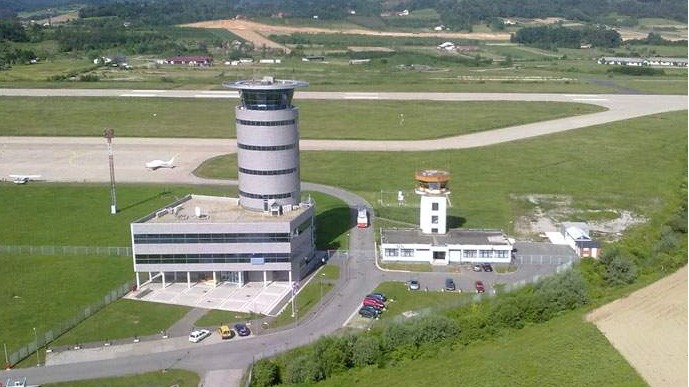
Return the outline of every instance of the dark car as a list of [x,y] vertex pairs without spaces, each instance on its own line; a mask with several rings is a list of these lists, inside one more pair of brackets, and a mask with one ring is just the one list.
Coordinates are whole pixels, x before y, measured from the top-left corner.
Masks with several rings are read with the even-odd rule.
[[249,328],[246,324],[242,323],[238,323],[234,325],[235,332],[236,331],[239,336],[247,336],[251,334],[251,332]]
[[485,288],[483,282],[481,281],[476,281],[475,284],[475,288],[477,293],[483,293],[485,292]]
[[445,288],[443,288],[447,291],[454,291],[456,290],[456,286],[454,280],[451,278],[446,278],[445,281]]
[[365,298],[362,302],[364,306],[368,306],[373,307],[379,310],[381,310],[385,308],[385,304],[382,302],[376,299],[372,298]]
[[493,270],[492,266],[488,263],[483,263],[485,264],[482,264],[483,271],[488,272],[492,272]]
[[387,300],[386,296],[382,293],[378,292],[374,292],[374,293],[369,294],[365,297],[370,298],[374,298],[378,299],[383,302],[386,302]]
[[358,312],[360,316],[368,318],[377,318],[379,315],[379,311],[373,308],[364,306],[365,307],[360,308],[359,312]]

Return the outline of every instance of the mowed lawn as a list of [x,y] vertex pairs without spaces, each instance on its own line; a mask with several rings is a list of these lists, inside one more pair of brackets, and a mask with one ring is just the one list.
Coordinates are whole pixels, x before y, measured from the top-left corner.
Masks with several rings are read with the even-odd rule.
[[[318,151],[301,153],[301,180],[342,187],[355,192],[376,206],[376,217],[418,224],[418,207],[378,206],[382,190],[396,195],[397,190],[406,190],[409,200],[413,200],[414,174],[419,168],[446,169],[453,175],[450,184],[452,206],[448,210],[452,227],[491,228],[505,228],[508,222],[532,209],[525,196],[529,194],[562,195],[572,199],[570,207],[580,210],[577,220],[584,221],[590,216],[599,216],[594,212],[625,209],[637,214],[648,215],[673,191],[677,189],[686,173],[687,159],[687,114],[683,111],[639,118],[482,148],[425,152],[354,152]],[[226,155],[211,160],[196,171],[199,175],[212,178],[236,178],[236,155]]]
[[593,324],[584,322],[585,311],[581,310],[557,317],[547,323],[529,326],[521,330],[510,330],[498,337],[466,346],[456,344],[423,349],[424,355],[417,359],[402,361],[383,369],[371,367],[346,373],[316,385],[320,386],[356,386],[360,387],[388,385],[409,386],[480,386],[484,387],[523,386],[611,386],[630,387],[647,385],[637,373],[609,343]]
[[151,387],[167,387],[171,386],[186,387],[197,387],[200,382],[200,377],[194,372],[183,370],[174,369],[170,370],[151,372],[135,375],[112,378],[106,378],[58,383],[54,383],[42,384],[43,387],[130,387],[134,386]]
[[[104,126],[114,128],[117,137],[235,138],[236,134],[234,120],[234,109],[238,99],[119,98],[31,97],[0,97],[0,136],[102,136]],[[361,101],[299,100],[298,105],[300,112],[300,136],[304,139],[358,139],[377,140],[432,139],[488,130],[503,127],[603,111],[601,106],[578,103],[550,102],[454,102],[432,101]]]

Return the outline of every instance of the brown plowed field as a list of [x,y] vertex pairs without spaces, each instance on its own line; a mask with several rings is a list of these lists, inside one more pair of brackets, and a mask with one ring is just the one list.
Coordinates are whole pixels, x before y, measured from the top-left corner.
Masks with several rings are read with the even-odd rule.
[[200,22],[184,25],[189,27],[204,28],[217,28],[226,29],[239,36],[253,43],[256,48],[260,47],[275,48],[285,50],[289,52],[288,48],[265,38],[269,35],[274,34],[308,33],[314,34],[319,33],[331,33],[384,36],[401,37],[440,37],[448,39],[503,40],[508,41],[510,37],[508,33],[464,33],[442,32],[422,32],[418,33],[400,32],[385,32],[362,29],[330,29],[310,27],[298,27],[267,25],[246,20],[221,20]]
[[687,291],[687,266],[673,274],[631,294],[627,297],[615,301],[592,312],[587,316],[587,320],[594,323],[610,342],[639,373],[651,387],[684,387],[688,386],[687,347],[688,342],[687,305],[688,300]]

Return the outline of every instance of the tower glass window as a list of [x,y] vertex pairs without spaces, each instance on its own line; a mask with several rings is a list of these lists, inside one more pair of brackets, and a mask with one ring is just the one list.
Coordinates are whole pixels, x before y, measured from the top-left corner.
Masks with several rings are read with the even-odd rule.
[[241,106],[249,110],[284,110],[292,107],[291,104],[293,93],[293,89],[254,90],[248,89],[243,89],[240,93]]

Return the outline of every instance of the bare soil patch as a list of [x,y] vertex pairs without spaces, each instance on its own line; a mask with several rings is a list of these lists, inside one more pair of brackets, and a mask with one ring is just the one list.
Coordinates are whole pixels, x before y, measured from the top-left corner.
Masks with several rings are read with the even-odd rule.
[[627,228],[645,222],[646,219],[627,210],[619,209],[593,210],[578,210],[571,207],[572,198],[565,195],[530,194],[522,196],[512,196],[512,200],[525,200],[532,209],[528,215],[518,217],[514,222],[514,232],[517,237],[529,239],[545,238],[544,233],[559,231],[562,222],[576,222],[586,218],[592,237],[600,241],[614,242],[619,239]]
[[630,295],[606,305],[588,314],[586,320],[595,324],[611,343],[639,373],[651,387],[684,387],[688,385],[687,348],[688,337],[687,314],[687,265],[677,272]]

